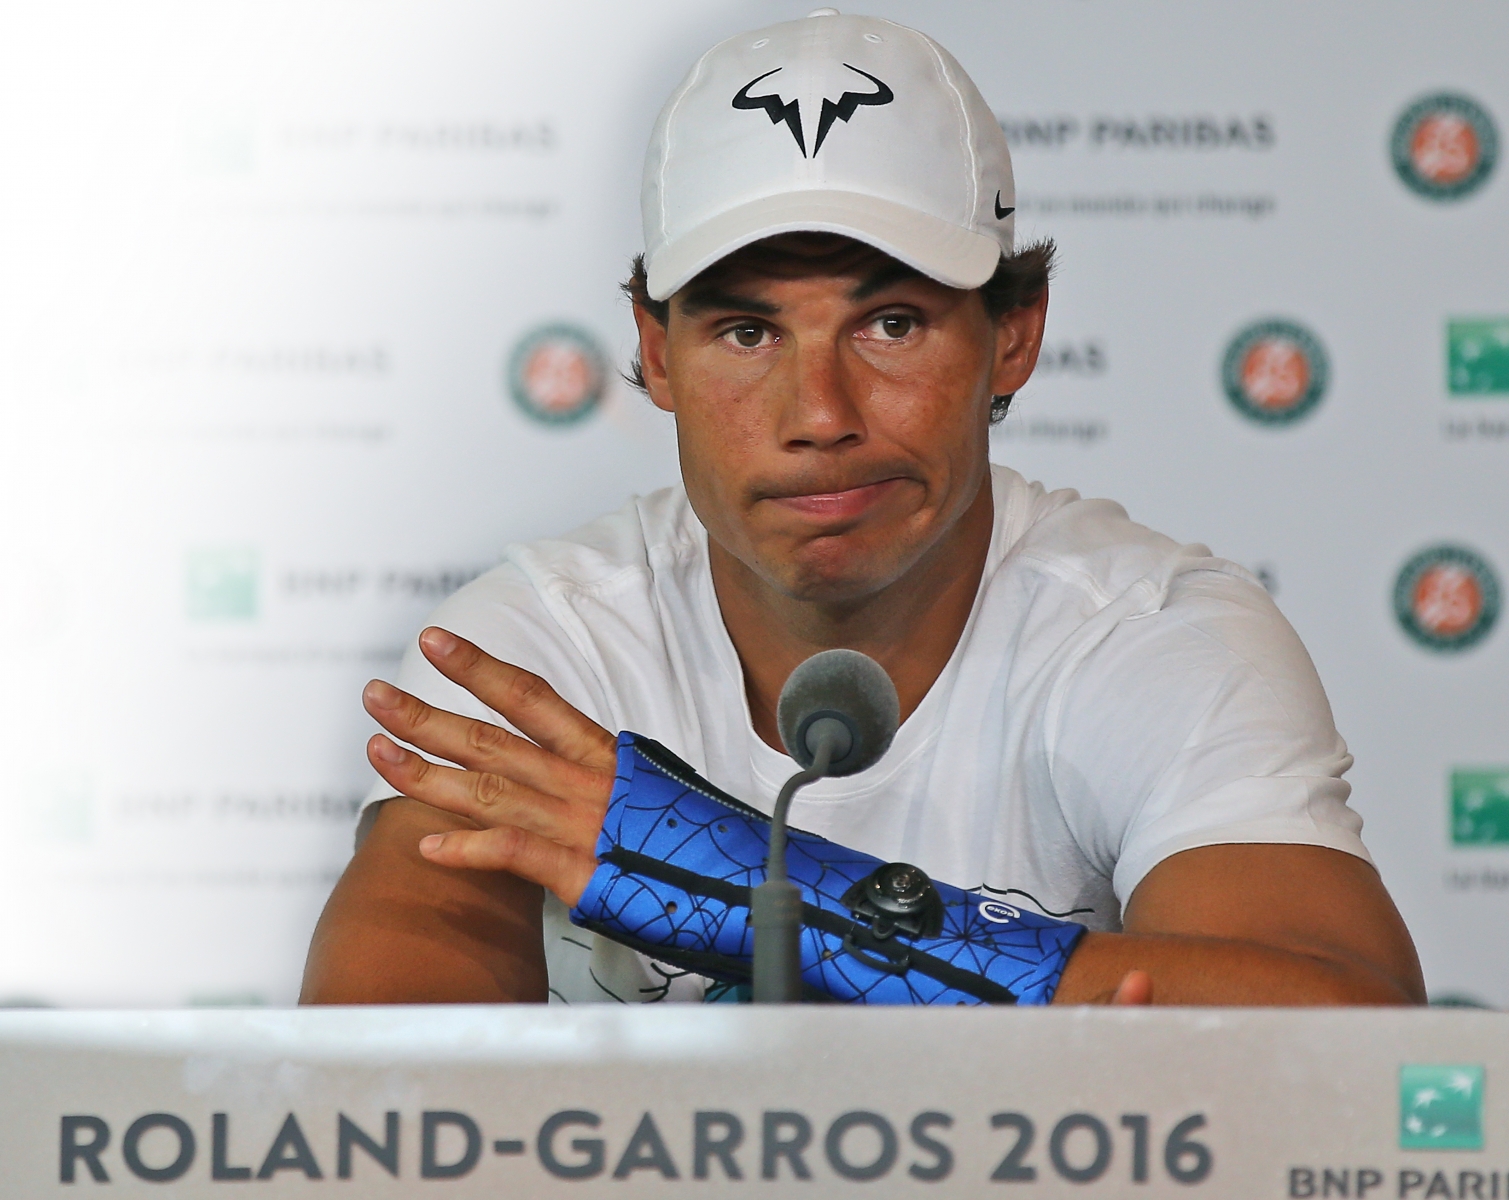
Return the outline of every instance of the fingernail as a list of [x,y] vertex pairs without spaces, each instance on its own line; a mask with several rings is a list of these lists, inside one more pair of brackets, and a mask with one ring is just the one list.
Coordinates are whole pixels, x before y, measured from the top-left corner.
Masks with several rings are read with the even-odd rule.
[[419,843],[420,853],[427,854],[437,851],[444,844],[445,834],[431,834],[422,838]]
[[387,738],[380,735],[375,735],[369,745],[370,751],[373,756],[391,764],[399,764],[405,760],[406,753],[403,749]]
[[446,656],[454,652],[459,647],[459,640],[455,636],[444,630],[434,627],[430,627],[421,634],[420,640],[426,650],[440,656]]
[[389,684],[379,679],[374,679],[367,684],[363,692],[364,700],[371,706],[383,709],[389,709],[397,706],[400,699],[400,694],[398,690]]

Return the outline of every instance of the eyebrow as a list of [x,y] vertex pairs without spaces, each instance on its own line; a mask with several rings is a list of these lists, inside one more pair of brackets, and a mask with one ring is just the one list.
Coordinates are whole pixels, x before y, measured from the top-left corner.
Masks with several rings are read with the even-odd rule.
[[771,316],[779,312],[779,306],[763,300],[733,292],[728,292],[714,286],[706,286],[691,290],[677,302],[683,315],[690,317],[714,310],[731,310]]
[[[715,285],[705,285],[689,290],[677,303],[683,316],[694,317],[710,311],[737,311],[772,317],[780,311],[779,305],[744,294],[725,290]],[[861,301],[894,284],[923,277],[920,272],[904,263],[891,259],[848,292],[850,301]]]
[[867,278],[850,291],[849,298],[854,301],[861,301],[896,283],[922,277],[920,272],[904,263],[893,260],[880,267]]

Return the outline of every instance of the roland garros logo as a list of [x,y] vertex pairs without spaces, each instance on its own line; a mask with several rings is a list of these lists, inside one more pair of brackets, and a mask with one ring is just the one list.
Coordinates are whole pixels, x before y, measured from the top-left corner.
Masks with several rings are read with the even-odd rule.
[[1411,557],[1401,569],[1395,583],[1393,599],[1395,614],[1403,630],[1420,645],[1433,650],[1447,652],[1464,650],[1482,640],[1492,628],[1499,614],[1500,587],[1492,567],[1478,554],[1460,546],[1445,544],[1428,548]]
[[1405,184],[1419,195],[1435,200],[1457,200],[1477,190],[1492,172],[1498,153],[1497,133],[1492,118],[1484,108],[1466,96],[1440,92],[1417,100],[1397,119],[1391,140],[1391,156],[1396,171]]
[[1241,414],[1262,425],[1284,425],[1307,416],[1321,400],[1328,384],[1329,364],[1321,343],[1307,328],[1288,320],[1272,319],[1255,323],[1240,331],[1229,344],[1222,363],[1222,381],[1227,397]]
[[508,392],[524,412],[535,420],[548,425],[563,425],[580,421],[596,410],[602,400],[608,381],[607,358],[594,338],[582,328],[566,324],[552,324],[537,329],[522,337],[511,353],[506,373]]

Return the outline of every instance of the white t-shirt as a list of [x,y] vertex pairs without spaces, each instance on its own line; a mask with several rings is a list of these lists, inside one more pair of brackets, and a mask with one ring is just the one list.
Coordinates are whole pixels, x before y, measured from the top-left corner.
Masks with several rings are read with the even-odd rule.
[[[994,532],[974,608],[950,661],[879,763],[859,775],[822,781],[798,793],[791,824],[886,860],[905,860],[956,886],[1019,889],[1040,908],[1112,932],[1137,884],[1160,861],[1187,848],[1224,843],[1298,843],[1331,847],[1368,859],[1342,776],[1352,763],[1309,656],[1263,588],[1244,569],[1133,523],[1118,504],[1043,488],[1000,465],[993,468]],[[562,538],[511,546],[503,564],[461,589],[436,609],[432,622],[546,678],[565,699],[611,731],[634,730],[662,742],[720,787],[767,813],[794,763],[759,739],[751,726],[741,667],[722,620],[711,580],[705,532],[678,486],[653,493]],[[565,907],[550,897],[544,919],[552,999],[567,1002],[699,999],[703,984],[568,924]],[[438,707],[502,724],[501,718],[441,675],[412,647],[401,667],[398,685]],[[368,803],[395,794],[380,781]]]

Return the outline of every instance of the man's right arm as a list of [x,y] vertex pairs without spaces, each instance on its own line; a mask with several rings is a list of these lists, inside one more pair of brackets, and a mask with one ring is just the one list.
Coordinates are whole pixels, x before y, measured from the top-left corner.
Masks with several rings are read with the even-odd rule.
[[478,828],[476,823],[411,799],[397,798],[382,803],[369,831],[333,891],[317,925],[307,959],[300,1002],[304,1004],[545,1002],[547,981],[542,938],[542,888],[503,871],[457,869],[438,865],[419,854],[418,843],[425,835]]

